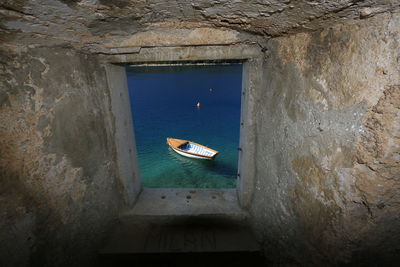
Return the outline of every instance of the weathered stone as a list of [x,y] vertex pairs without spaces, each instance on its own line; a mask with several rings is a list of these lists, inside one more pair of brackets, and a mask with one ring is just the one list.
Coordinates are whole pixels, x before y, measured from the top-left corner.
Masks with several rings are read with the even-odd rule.
[[138,33],[123,41],[119,44],[112,43],[104,45],[107,47],[116,47],[120,46],[125,47],[146,47],[169,46],[178,46],[201,45],[225,45],[239,42],[238,33],[237,31],[222,30],[210,28],[195,28],[197,29],[155,30],[146,32]]
[[[107,96],[104,84],[104,75],[97,67],[95,58],[82,55],[68,49],[53,48],[51,49],[39,49],[18,55],[14,54],[1,73],[2,81],[1,89],[8,97],[7,105],[2,105],[0,120],[0,179],[1,183],[0,192],[0,237],[1,242],[0,259],[0,266],[57,265],[70,266],[80,262],[91,254],[92,246],[101,239],[97,230],[108,226],[115,217],[119,203],[116,191],[113,151],[112,134],[106,125],[112,123],[107,113]],[[76,258],[64,258],[61,247],[68,248],[69,253],[76,253]]]
[[[254,144],[254,161],[248,162],[254,174],[254,194],[249,196],[251,217],[259,241],[264,244],[265,254],[272,262],[305,265],[378,265],[387,266],[398,263],[399,238],[399,147],[400,21],[398,0],[334,1],[227,1],[198,1],[192,4],[186,1],[130,0],[5,0],[0,3],[0,266],[84,266],[90,262],[104,232],[117,216],[123,197],[124,186],[119,178],[116,151],[116,125],[102,59],[105,55],[116,63],[127,63],[133,55],[144,58],[150,54],[158,61],[169,61],[178,49],[182,55],[181,60],[212,60],[211,55],[222,57],[221,46],[241,54],[240,59],[246,59],[249,52],[244,45],[252,44],[265,54],[258,59],[260,74],[250,74],[257,84],[265,84],[265,90],[253,90],[250,94],[254,108],[249,115],[254,123],[251,139]],[[226,59],[239,59],[228,52]],[[194,52],[193,45],[205,48]]]
[[399,56],[400,21],[399,16],[384,15],[361,22],[343,24],[311,34],[304,33],[275,39],[268,42],[269,57],[265,64],[266,90],[257,97],[264,100],[257,108],[257,179],[252,209],[256,228],[265,245],[267,255],[275,255],[278,261],[284,258],[289,262],[306,263],[314,266],[345,264],[372,266],[380,264],[390,266],[398,262],[399,236],[395,230],[400,228],[398,217],[400,207],[397,193],[400,185],[399,152],[399,123],[400,113],[399,92],[400,76],[398,60]]
[[182,0],[165,3],[155,0],[146,1],[138,0],[82,1],[69,0],[59,1],[42,0],[38,1],[20,0],[12,1],[6,0],[0,7],[3,17],[0,22],[3,26],[4,34],[20,33],[18,39],[43,44],[43,37],[47,39],[47,43],[58,43],[67,42],[79,46],[91,43],[103,42],[108,43],[118,38],[126,37],[146,30],[155,30],[159,27],[160,23],[177,24],[184,22],[199,23],[213,27],[222,27],[264,35],[273,36],[317,29],[338,23],[350,19],[359,18],[359,12],[365,13],[366,8],[373,7],[374,13],[391,12],[399,8],[400,4],[397,0],[391,0],[379,1],[375,0],[361,1],[327,1],[319,2],[303,0],[299,1],[280,1],[276,0],[264,2],[254,0],[250,1],[200,1],[191,4]]

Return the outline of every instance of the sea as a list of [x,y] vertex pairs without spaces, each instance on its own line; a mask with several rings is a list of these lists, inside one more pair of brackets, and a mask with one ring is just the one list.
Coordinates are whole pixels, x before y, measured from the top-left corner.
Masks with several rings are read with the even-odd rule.
[[[235,188],[237,176],[241,100],[242,70],[242,64],[233,64],[207,65],[196,65],[130,66],[126,67],[129,92],[141,179],[143,187],[152,188]],[[188,158],[178,154],[168,147],[166,141],[167,137],[189,140],[207,146],[220,152],[214,160],[205,160]]]

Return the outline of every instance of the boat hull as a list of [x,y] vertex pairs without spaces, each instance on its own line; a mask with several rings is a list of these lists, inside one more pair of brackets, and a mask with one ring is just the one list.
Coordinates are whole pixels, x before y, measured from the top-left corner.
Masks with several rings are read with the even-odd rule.
[[203,159],[210,160],[214,158],[205,157],[194,155],[188,153],[182,152],[172,147],[170,148],[172,149],[177,153],[183,156],[191,158],[199,159]]
[[172,149],[177,153],[183,156],[196,159],[203,159],[210,160],[215,158],[218,153],[218,151],[212,149],[191,141],[173,138],[167,138],[167,143],[171,149]]

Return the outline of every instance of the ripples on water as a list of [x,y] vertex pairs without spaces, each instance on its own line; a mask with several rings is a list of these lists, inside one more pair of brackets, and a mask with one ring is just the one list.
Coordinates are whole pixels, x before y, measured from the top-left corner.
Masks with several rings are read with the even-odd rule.
[[[229,65],[190,67],[186,66],[162,67],[133,67],[127,68],[127,73],[131,104],[135,128],[135,134],[142,182],[144,187],[185,188],[234,188],[236,184],[238,154],[237,150],[239,139],[240,101],[242,64]],[[166,143],[166,137],[171,137],[190,140],[210,147],[220,152],[215,160],[200,160],[183,157],[170,149]],[[194,107],[199,100],[201,104],[200,110]]]

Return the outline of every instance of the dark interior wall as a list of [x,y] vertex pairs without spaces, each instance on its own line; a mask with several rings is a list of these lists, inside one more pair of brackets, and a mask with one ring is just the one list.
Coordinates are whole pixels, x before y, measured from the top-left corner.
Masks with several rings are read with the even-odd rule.
[[110,100],[104,71],[98,64],[96,57],[79,53],[69,48],[42,48],[15,50],[3,49],[0,50],[0,193],[0,266],[72,266],[80,264],[91,257],[104,232],[116,217],[121,200],[116,182],[115,147],[113,133],[113,119],[110,115]]
[[252,209],[254,224],[260,239],[264,244],[266,256],[278,261],[285,261],[320,266],[340,264],[358,266],[389,266],[398,264],[400,253],[400,127],[400,52],[399,48],[400,32],[400,15],[394,13],[328,28],[318,32],[297,34],[268,41],[264,70],[265,88],[257,97],[256,179]]

